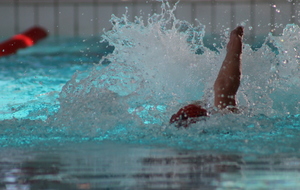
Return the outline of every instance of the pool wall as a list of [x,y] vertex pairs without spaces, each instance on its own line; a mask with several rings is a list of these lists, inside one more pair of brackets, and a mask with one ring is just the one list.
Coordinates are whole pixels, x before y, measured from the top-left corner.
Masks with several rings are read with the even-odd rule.
[[[24,30],[33,25],[39,25],[46,28],[54,36],[91,36],[98,35],[102,32],[104,27],[107,31],[111,26],[109,20],[114,13],[118,17],[125,13],[125,7],[127,7],[129,15],[133,21],[135,16],[141,15],[145,17],[156,12],[160,12],[161,3],[153,0],[42,0],[0,0],[0,11],[1,15],[0,20],[1,29],[0,38],[4,38]],[[245,31],[249,41],[253,41],[255,36],[267,35],[270,32],[276,35],[280,34],[285,26],[290,23],[299,24],[300,4],[297,0],[201,0],[181,0],[177,6],[175,14],[178,19],[185,20],[196,25],[195,17],[206,26],[206,34],[223,34],[225,28],[232,28],[239,24],[243,24],[250,29]],[[171,5],[177,2],[170,0]]]

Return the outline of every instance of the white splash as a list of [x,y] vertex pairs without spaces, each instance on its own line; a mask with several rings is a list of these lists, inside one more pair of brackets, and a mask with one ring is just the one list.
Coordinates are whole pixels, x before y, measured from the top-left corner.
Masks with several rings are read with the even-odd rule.
[[[104,58],[91,70],[75,74],[72,78],[64,87],[59,97],[61,108],[55,118],[61,125],[92,129],[89,127],[106,130],[118,125],[140,127],[147,125],[155,125],[160,127],[168,124],[170,116],[182,106],[192,101],[201,100],[206,101],[207,107],[211,106],[213,97],[212,86],[226,52],[225,48],[218,49],[218,53],[203,46],[203,39],[205,27],[200,23],[196,26],[176,19],[173,13],[177,6],[172,7],[167,3],[162,3],[162,12],[145,19],[137,16],[133,22],[129,21],[126,13],[120,18],[112,16],[111,22],[113,26],[111,30],[104,33],[103,40],[108,42],[115,47],[114,52]],[[264,44],[257,50],[252,49],[245,43],[243,53],[243,79],[238,95],[239,105],[244,112],[240,115],[235,115],[226,117],[218,115],[207,120],[205,124],[197,124],[201,127],[214,126],[224,127],[224,125],[240,127],[241,123],[247,126],[253,123],[253,116],[263,114],[269,117],[299,113],[299,100],[296,93],[299,88],[299,56],[298,49],[300,44],[298,39],[299,33],[299,27],[295,25],[288,25],[281,37],[269,36]],[[204,53],[200,54],[195,53],[198,48]],[[105,61],[111,63],[107,66],[101,65]],[[270,44],[277,48],[278,52],[271,48]],[[231,123],[227,121],[230,117],[234,118]]]

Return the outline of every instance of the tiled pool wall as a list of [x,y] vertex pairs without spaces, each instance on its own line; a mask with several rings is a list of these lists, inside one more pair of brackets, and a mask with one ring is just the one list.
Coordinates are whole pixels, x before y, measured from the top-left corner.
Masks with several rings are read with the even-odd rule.
[[[161,3],[153,0],[41,0],[0,0],[0,20],[1,30],[0,37],[1,39],[24,30],[33,25],[39,25],[49,30],[49,33],[55,36],[89,36],[98,35],[105,29],[110,29],[111,25],[109,21],[112,14],[119,16],[125,13],[125,7],[127,7],[131,21],[136,16],[142,15],[146,17],[156,12],[160,12]],[[285,26],[290,23],[299,24],[300,4],[297,0],[181,0],[178,5],[175,14],[178,19],[185,20],[195,24],[195,17],[203,24],[206,25],[206,33],[211,34],[218,34],[223,33],[225,28],[233,28],[238,24],[245,23],[246,29],[245,36],[255,36],[266,35],[270,32],[276,35],[280,34]],[[178,1],[169,0],[172,5]]]

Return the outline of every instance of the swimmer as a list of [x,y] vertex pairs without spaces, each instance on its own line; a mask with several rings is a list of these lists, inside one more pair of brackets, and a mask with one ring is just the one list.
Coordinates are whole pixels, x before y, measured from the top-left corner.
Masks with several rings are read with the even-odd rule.
[[[242,48],[243,31],[243,27],[239,26],[233,30],[230,35],[230,39],[227,45],[227,53],[214,84],[214,106],[219,110],[227,110],[234,113],[237,112],[236,104],[236,94],[238,89],[240,85],[241,76]],[[195,104],[190,104],[182,108],[175,114],[171,117],[170,121],[171,125],[173,122],[178,127],[188,127],[190,123],[194,123],[203,118],[209,116],[207,110],[201,107],[198,103],[193,103]]]

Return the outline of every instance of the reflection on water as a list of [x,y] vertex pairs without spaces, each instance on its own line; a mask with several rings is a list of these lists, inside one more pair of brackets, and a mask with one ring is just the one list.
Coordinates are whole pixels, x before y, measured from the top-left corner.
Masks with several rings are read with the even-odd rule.
[[58,147],[36,148],[25,150],[9,148],[11,149],[1,149],[0,166],[1,170],[0,179],[0,188],[8,190],[47,189],[255,189],[259,188],[264,189],[296,189],[300,187],[298,182],[300,178],[299,170],[300,166],[299,158],[288,155],[264,155],[260,156],[248,155],[240,155],[211,152],[205,152],[185,150],[177,150],[168,148],[118,144],[110,142],[106,142],[101,144],[90,143],[80,144],[70,144]]

